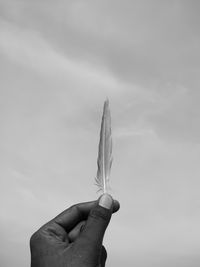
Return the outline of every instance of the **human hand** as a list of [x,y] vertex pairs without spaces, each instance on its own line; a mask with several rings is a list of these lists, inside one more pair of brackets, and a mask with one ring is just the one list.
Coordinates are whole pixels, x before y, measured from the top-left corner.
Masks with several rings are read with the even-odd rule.
[[112,213],[115,212],[119,209],[119,203],[112,199],[111,195],[105,194],[100,197],[99,201],[95,201],[77,204],[64,211],[52,220],[43,226],[36,232],[32,236],[30,241],[31,257],[31,267],[95,267],[99,266],[104,267],[107,256],[106,250],[102,244],[105,231],[111,218]]

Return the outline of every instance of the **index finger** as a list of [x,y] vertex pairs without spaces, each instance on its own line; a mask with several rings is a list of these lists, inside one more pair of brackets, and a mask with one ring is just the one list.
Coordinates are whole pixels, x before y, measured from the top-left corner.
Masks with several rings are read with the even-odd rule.
[[49,222],[52,223],[56,223],[58,224],[66,230],[66,232],[68,232],[72,229],[81,221],[86,220],[89,214],[91,209],[95,207],[97,205],[97,201],[89,201],[91,202],[87,202],[76,204],[67,209],[58,215],[53,219]]
[[[64,228],[66,232],[70,232],[79,222],[87,220],[87,218],[91,210],[92,209],[96,206],[98,205],[98,200],[94,201],[93,201],[76,204],[67,209],[58,215],[48,223],[47,224],[47,225],[52,224],[57,224],[63,228]],[[115,200],[114,199],[113,212],[112,210],[113,214],[115,212],[119,209],[119,202]]]

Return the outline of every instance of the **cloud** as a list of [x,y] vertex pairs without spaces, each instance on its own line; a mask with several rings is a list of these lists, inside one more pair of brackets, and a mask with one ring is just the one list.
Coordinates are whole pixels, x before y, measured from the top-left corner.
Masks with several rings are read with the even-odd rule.
[[42,0],[40,4],[23,1],[19,4],[15,4],[11,1],[3,4],[2,12],[4,17],[30,29],[34,29],[38,31],[47,38],[54,45],[64,51],[68,56],[99,64],[105,66],[116,75],[116,77],[121,79],[153,85],[155,80],[162,80],[166,81],[174,79],[189,83],[189,79],[197,77],[194,69],[198,70],[198,49],[200,40],[198,30],[199,17],[196,11],[198,8],[198,3],[194,2],[188,5],[187,1],[168,3],[156,1],[146,2],[148,1],[124,1],[122,6],[120,1],[85,1],[84,3],[80,1],[69,1],[47,2]]
[[25,29],[17,27],[11,24],[1,21],[1,37],[0,42],[1,48],[1,52],[12,60],[14,60],[21,64],[25,65],[25,67],[31,68],[31,67],[38,71],[41,71],[45,74],[54,75],[58,77],[58,78],[66,73],[69,75],[78,76],[82,79],[86,79],[89,81],[100,83],[105,86],[105,85],[113,87],[116,83],[114,78],[110,74],[110,76],[105,72],[96,70],[89,65],[82,62],[74,61],[71,60],[58,51],[57,51],[49,44],[45,40],[40,33],[35,31],[31,32]]
[[[161,4],[157,0],[151,3],[126,1],[122,7],[119,1],[112,3],[87,1],[83,3],[79,1],[65,3],[61,0],[59,4],[42,2],[40,5],[23,3],[15,8],[9,8],[10,4],[2,4],[4,7],[3,12],[5,20],[14,21],[19,28],[6,24],[6,31],[2,28],[1,42],[2,48],[9,56],[16,57],[27,65],[59,79],[67,78],[66,85],[70,91],[69,83],[78,78],[85,81],[88,85],[81,90],[80,85],[74,84],[71,92],[76,96],[82,91],[82,101],[94,102],[94,97],[103,99],[107,96],[115,94],[117,98],[122,97],[122,106],[118,100],[113,99],[114,104],[122,109],[121,116],[127,112],[125,119],[118,116],[118,120],[123,119],[128,133],[135,123],[142,122],[146,129],[155,131],[161,136],[179,141],[184,140],[198,142],[199,131],[198,126],[198,105],[195,101],[198,97],[198,50],[199,36],[196,26],[198,19],[195,12],[195,5],[189,5],[185,2],[181,4],[177,1],[172,4]],[[178,88],[185,88],[187,92],[184,97],[176,95]],[[17,10],[13,15],[12,9]],[[35,18],[36,13],[38,17],[37,22]]]

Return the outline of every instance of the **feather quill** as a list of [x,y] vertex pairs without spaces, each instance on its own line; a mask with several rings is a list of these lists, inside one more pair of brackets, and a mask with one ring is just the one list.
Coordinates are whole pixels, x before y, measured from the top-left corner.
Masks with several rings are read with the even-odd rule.
[[101,191],[104,193],[108,192],[109,185],[110,173],[112,162],[112,144],[111,123],[111,116],[109,106],[109,100],[107,99],[104,103],[102,120],[101,123],[100,137],[98,155],[97,164],[98,166],[97,175],[95,179],[96,183],[99,188],[99,191]]

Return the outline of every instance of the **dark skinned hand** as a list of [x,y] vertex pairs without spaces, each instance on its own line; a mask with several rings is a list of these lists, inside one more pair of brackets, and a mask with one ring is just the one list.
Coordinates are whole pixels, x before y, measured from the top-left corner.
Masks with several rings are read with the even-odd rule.
[[105,231],[110,221],[112,213],[117,211],[119,208],[119,203],[113,199],[109,194],[103,194],[98,201],[93,201],[74,205],[60,214],[52,220],[43,226],[36,232],[32,236],[30,241],[31,255],[31,267],[97,267],[99,266],[104,267],[107,256],[106,250],[102,244]]

